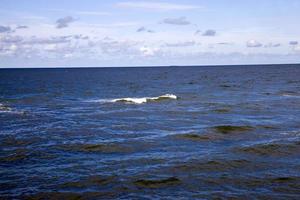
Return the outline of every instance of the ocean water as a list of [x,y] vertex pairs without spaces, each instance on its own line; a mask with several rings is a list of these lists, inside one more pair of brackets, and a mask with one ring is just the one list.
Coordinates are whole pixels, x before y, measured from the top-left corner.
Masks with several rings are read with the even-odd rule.
[[214,199],[300,199],[300,65],[288,65],[260,66],[183,67],[64,69],[0,69],[0,199]]

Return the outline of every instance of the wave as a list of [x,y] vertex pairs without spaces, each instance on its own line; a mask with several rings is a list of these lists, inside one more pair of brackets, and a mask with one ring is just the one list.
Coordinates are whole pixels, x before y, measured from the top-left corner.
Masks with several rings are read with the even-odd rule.
[[115,103],[119,102],[137,104],[141,104],[149,102],[153,102],[157,101],[171,99],[176,100],[179,98],[176,95],[172,94],[167,94],[156,97],[150,97],[132,98],[128,98],[130,97],[125,98],[109,99],[103,99],[91,101],[93,102],[110,103]]
[[12,109],[11,108],[0,103],[0,113],[11,112],[12,112]]
[[26,114],[25,111],[18,111],[14,109],[12,109],[12,108],[1,103],[0,104],[0,115],[1,113],[6,114],[19,114],[21,115]]
[[300,96],[300,94],[296,92],[290,91],[283,91],[285,92],[280,92],[279,95],[285,97],[290,97],[299,98]]

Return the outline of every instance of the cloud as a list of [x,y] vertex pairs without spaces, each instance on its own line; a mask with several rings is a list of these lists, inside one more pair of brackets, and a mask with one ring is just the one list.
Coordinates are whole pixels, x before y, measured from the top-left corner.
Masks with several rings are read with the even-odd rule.
[[103,54],[113,56],[135,55],[139,53],[138,48],[139,42],[127,40],[117,40],[107,37],[104,38],[98,41],[90,41],[89,43],[89,47],[92,48],[99,50]]
[[0,37],[0,43],[5,44],[9,44],[20,43],[24,40],[23,39],[21,36],[17,36],[7,35],[8,36]]
[[186,42],[171,43],[167,43],[163,46],[168,47],[188,47],[198,45],[200,45],[200,43],[196,43],[195,41],[184,41]]
[[295,46],[293,50],[298,53],[299,52],[300,54],[300,46],[298,45],[299,46]]
[[217,45],[233,45],[233,43],[227,42],[221,42],[217,43]]
[[161,2],[155,2],[137,1],[129,1],[127,2],[122,2],[115,4],[119,7],[124,8],[146,9],[150,10],[163,11],[177,11],[198,9],[202,8],[201,6],[184,4],[180,4]]
[[18,49],[18,46],[14,44],[9,44],[11,45],[4,46],[0,46],[0,56],[4,56],[3,55],[5,56],[12,55],[16,53]]
[[56,22],[56,28],[61,29],[61,28],[65,28],[69,26],[69,24],[75,21],[77,21],[71,16],[66,16],[66,17],[58,19]]
[[88,40],[89,38],[88,36],[84,36],[81,34],[77,34],[79,35],[73,35],[59,36],[43,38],[34,36],[29,38],[30,39],[24,39],[22,40],[22,44],[39,45],[56,44],[62,44],[71,43],[72,41],[72,39],[77,40]]
[[51,37],[39,37],[35,36],[24,38],[26,37],[8,35],[0,38],[0,42],[2,46],[6,46],[15,45],[18,47],[25,46],[30,46],[34,48],[38,48],[43,46],[52,45],[58,45],[71,44],[72,40],[83,40],[83,41],[88,39],[88,36],[78,35],[59,36]]
[[181,17],[177,18],[168,18],[164,19],[162,23],[166,24],[175,25],[187,25],[192,24],[185,18],[187,17]]
[[203,31],[199,30],[196,30],[194,34],[197,35],[201,33]]
[[15,28],[17,29],[27,29],[29,27],[24,25],[20,25]]
[[294,46],[298,45],[298,41],[290,41],[289,44],[293,46]]
[[23,38],[21,36],[17,36],[8,35],[1,37],[0,38],[0,55],[12,55],[16,54],[16,53],[20,48],[22,41],[23,43]]
[[262,47],[263,45],[259,42],[255,40],[249,40],[247,43],[247,47],[252,48]]
[[142,47],[141,47],[140,49],[140,53],[141,52],[143,56],[152,56],[157,55],[155,54],[160,51],[159,50],[158,48]]
[[145,27],[141,27],[137,29],[137,32],[143,32],[147,30]]
[[216,35],[216,31],[211,29],[207,30],[201,35],[204,36],[215,36]]
[[37,45],[52,44],[56,44],[69,43],[71,41],[70,37],[72,36],[59,36],[55,37],[45,38],[31,37],[30,39],[26,40],[23,41],[23,44]]
[[89,36],[85,36],[81,34],[77,35],[70,36],[73,37],[74,39],[81,40],[79,39],[84,40],[88,40],[89,38]]
[[137,29],[137,32],[143,32],[154,33],[154,31],[146,28],[147,27],[141,27]]
[[56,58],[70,58],[74,56],[81,56],[88,57],[91,51],[88,45],[89,41],[89,37],[81,34],[72,35],[45,37],[33,36],[29,37],[10,35],[6,35],[0,38],[0,56],[13,56],[25,58],[45,58],[49,59]]
[[0,26],[0,33],[10,32],[12,29],[8,26]]
[[276,48],[281,46],[281,44],[279,43],[268,43],[263,45],[263,44],[256,40],[249,40],[246,45],[248,46],[246,47],[253,48],[257,48],[261,47],[268,48]]
[[282,45],[279,43],[269,43],[264,45],[265,48],[270,48],[279,47]]

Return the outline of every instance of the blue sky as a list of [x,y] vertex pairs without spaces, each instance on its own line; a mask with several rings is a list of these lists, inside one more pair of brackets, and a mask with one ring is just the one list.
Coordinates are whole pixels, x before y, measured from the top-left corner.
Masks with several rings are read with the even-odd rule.
[[18,0],[0,0],[0,67],[73,67],[93,66],[97,67],[116,66],[186,65],[247,64],[270,63],[300,63],[300,28],[299,24],[300,14],[300,0],[294,0],[196,0],[167,0],[163,1],[135,0],[109,0],[105,1],[93,0],[32,0],[28,1]]

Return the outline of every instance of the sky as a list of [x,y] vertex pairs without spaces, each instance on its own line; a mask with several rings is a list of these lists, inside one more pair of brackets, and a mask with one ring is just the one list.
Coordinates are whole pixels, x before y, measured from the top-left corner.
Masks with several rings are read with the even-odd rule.
[[0,0],[0,68],[21,67],[94,67],[139,66],[199,65],[220,65],[261,64],[300,63],[300,0],[163,0],[65,0]]

